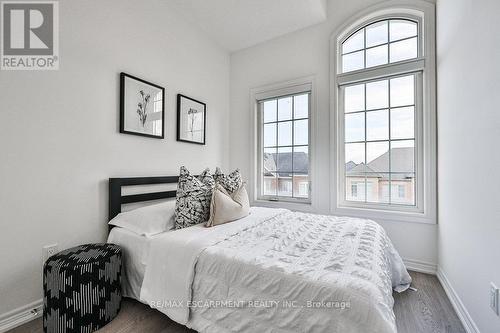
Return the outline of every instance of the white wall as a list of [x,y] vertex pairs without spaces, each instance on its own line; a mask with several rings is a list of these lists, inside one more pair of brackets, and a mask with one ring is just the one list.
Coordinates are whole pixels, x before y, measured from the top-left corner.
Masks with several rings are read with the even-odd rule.
[[[330,130],[329,75],[329,43],[330,35],[354,15],[371,5],[383,1],[375,0],[353,0],[349,1],[331,0],[328,7],[328,18],[326,22],[232,54],[231,59],[231,128],[230,167],[240,167],[247,179],[250,175],[251,160],[250,124],[252,117],[250,111],[250,89],[273,83],[277,83],[311,75],[315,75],[317,115],[315,122],[317,144],[314,158],[313,175],[313,192],[320,194],[313,198],[314,212],[329,213],[330,205],[330,179],[333,175],[330,166],[330,152],[334,149],[330,145]],[[387,231],[402,257],[436,265],[437,261],[437,226],[433,224],[394,222],[378,220]]]
[[[0,245],[0,315],[41,298],[41,250],[44,245],[58,242],[61,249],[87,242],[105,241],[107,228],[107,178],[111,176],[134,176],[175,175],[182,163],[198,173],[205,167],[228,166],[229,55],[173,12],[166,1],[152,0],[147,2],[115,0],[111,1],[60,1],[60,71],[0,71]],[[163,86],[166,90],[166,140],[161,140],[118,134],[119,74],[122,70]],[[207,146],[176,142],[176,95],[178,91],[207,103]]]
[[500,332],[500,320],[489,307],[489,284],[491,280],[500,287],[500,179],[498,175],[500,168],[500,155],[498,147],[500,140],[500,33],[500,22],[498,18],[500,7],[498,0],[438,0],[437,7],[438,82],[439,218],[439,265],[482,333]]

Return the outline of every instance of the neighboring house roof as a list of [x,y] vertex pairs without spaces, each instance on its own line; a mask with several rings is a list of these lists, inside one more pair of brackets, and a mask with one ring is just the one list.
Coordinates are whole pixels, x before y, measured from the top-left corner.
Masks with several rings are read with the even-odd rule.
[[352,161],[348,161],[350,162],[347,162],[345,168],[346,172],[350,171],[351,170],[357,166],[358,165],[354,162]]
[[280,176],[290,176],[292,172],[296,174],[308,174],[309,170],[309,160],[308,155],[304,152],[296,152],[294,153],[288,152],[286,153],[264,153],[264,159],[263,163],[265,176],[266,175],[272,176],[275,172]]
[[347,175],[353,177],[362,176],[363,178],[366,174],[369,177],[375,177],[379,178],[383,175],[379,175],[376,171],[369,167],[369,165],[365,165],[364,163],[360,163],[348,171],[347,170]]
[[[386,179],[388,178],[389,164],[391,162],[392,179],[406,179],[414,177],[414,148],[410,147],[405,148],[393,148],[392,147],[390,157],[388,152],[384,153],[366,165],[363,163],[357,164],[351,161],[346,163],[346,175],[352,177],[357,177],[365,175],[375,177]],[[354,163],[356,166],[352,167]]]
[[276,169],[276,158],[275,154],[264,153],[264,158],[263,162],[264,174],[266,176],[273,176]]

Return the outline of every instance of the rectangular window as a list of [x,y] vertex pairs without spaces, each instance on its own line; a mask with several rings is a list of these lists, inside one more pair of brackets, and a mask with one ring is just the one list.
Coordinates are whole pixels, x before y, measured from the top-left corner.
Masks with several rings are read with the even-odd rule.
[[351,184],[351,196],[353,197],[357,197],[358,195],[358,186],[357,184],[353,184],[352,186]]
[[398,197],[400,198],[404,198],[405,196],[405,186],[403,185],[398,185]]
[[261,179],[258,191],[260,199],[277,200],[309,201],[310,197],[309,137],[310,127],[309,117],[310,113],[310,91],[304,91],[299,93],[263,99],[258,101],[259,119],[259,134],[260,142],[259,146],[260,164],[259,174]]
[[[344,86],[340,89],[343,94],[344,134],[344,173],[346,189],[344,197],[346,201],[351,201],[380,204],[415,206],[416,202],[416,144],[416,118],[417,74],[401,75]],[[352,185],[355,180],[358,188],[355,197]],[[359,187],[363,187],[363,191],[359,191]]]

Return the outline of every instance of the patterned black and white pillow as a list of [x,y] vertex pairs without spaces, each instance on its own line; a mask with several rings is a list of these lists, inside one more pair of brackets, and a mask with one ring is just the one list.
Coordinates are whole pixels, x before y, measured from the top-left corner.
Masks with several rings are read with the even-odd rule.
[[232,193],[241,187],[242,183],[242,178],[239,168],[234,171],[226,175],[223,173],[219,167],[217,167],[216,170],[215,174],[213,175],[215,182],[223,186],[226,191],[230,194]]
[[175,229],[180,229],[205,222],[209,219],[211,198],[215,183],[213,176],[208,168],[203,171],[198,177],[192,175],[183,165],[180,170],[177,192],[175,212]]

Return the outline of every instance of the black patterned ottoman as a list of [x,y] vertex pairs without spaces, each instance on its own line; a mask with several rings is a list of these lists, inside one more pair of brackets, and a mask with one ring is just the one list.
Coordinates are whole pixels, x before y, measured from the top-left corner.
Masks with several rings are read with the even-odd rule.
[[43,322],[44,332],[49,333],[72,332],[85,333],[92,332],[102,327],[111,321],[119,313],[121,302],[121,260],[122,254],[119,246],[112,244],[87,244],[65,250],[49,258],[44,265],[43,272],[44,305],[43,314]]

